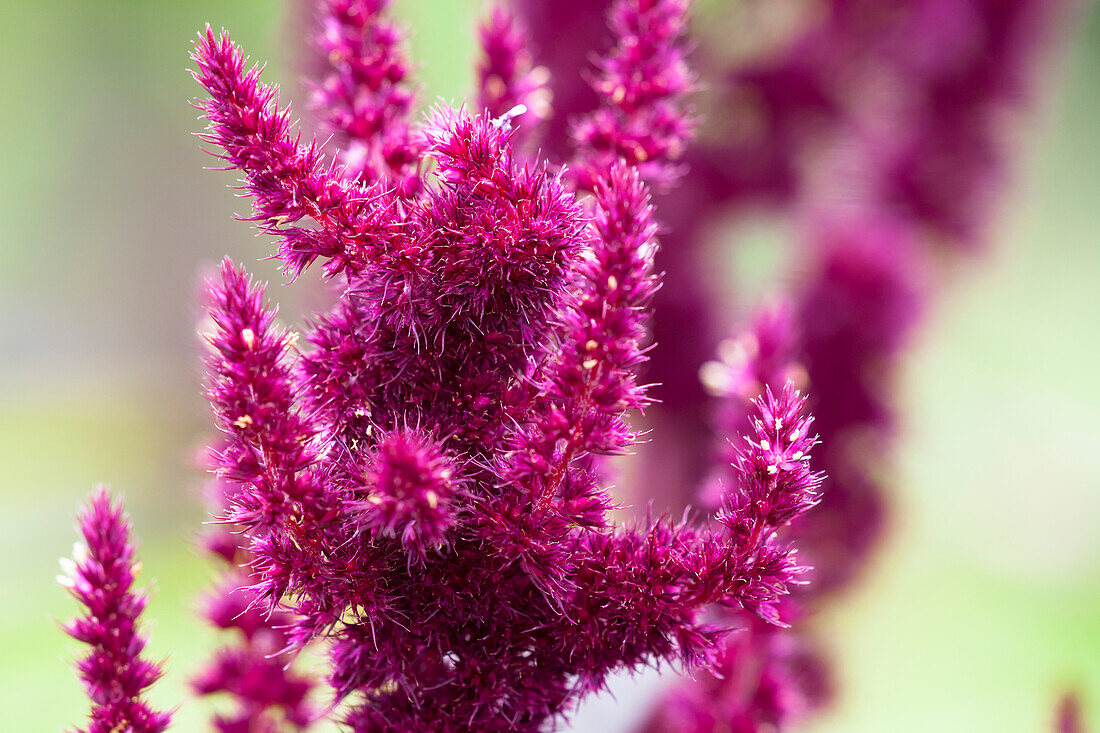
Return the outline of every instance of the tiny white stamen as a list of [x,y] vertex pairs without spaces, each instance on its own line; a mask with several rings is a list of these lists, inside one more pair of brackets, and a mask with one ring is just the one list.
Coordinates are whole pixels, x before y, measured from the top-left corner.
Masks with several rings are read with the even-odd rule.
[[256,336],[254,331],[250,328],[244,328],[241,332],[242,339],[249,350],[253,350],[256,342]]

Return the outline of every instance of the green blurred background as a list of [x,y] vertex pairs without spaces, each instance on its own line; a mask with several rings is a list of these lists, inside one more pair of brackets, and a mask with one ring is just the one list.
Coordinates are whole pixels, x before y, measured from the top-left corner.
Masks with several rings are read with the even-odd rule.
[[[233,176],[201,170],[211,163],[190,134],[201,127],[186,102],[197,92],[186,70],[189,40],[205,22],[226,27],[296,98],[294,27],[275,0],[167,2],[84,0],[0,2],[0,259],[0,731],[51,731],[83,721],[86,703],[67,664],[76,650],[56,628],[75,605],[53,581],[57,557],[68,554],[74,537],[73,511],[96,481],[108,481],[126,496],[143,544],[145,579],[153,582],[151,654],[168,658],[168,675],[152,696],[164,707],[185,699],[184,686],[213,637],[192,614],[195,596],[209,584],[210,570],[192,551],[192,537],[202,520],[191,457],[208,424],[194,347],[195,283],[201,268],[230,253],[265,278],[279,280],[276,264],[255,262],[269,247],[231,217],[248,209],[225,188]],[[1027,128],[1014,187],[1004,204],[992,254],[954,268],[910,356],[903,381],[904,435],[896,486],[894,532],[861,587],[819,622],[840,663],[841,700],[812,731],[1047,731],[1059,692],[1080,689],[1094,721],[1100,716],[1100,384],[1100,240],[1100,6],[1083,3],[1043,83],[1045,108]],[[475,0],[397,0],[397,10],[409,23],[426,99],[463,99],[470,88]],[[585,710],[579,719],[615,731],[641,696],[628,684],[619,695],[622,711]],[[205,706],[188,699],[179,711],[177,731],[202,731]],[[295,288],[277,288],[273,293],[295,313]]]

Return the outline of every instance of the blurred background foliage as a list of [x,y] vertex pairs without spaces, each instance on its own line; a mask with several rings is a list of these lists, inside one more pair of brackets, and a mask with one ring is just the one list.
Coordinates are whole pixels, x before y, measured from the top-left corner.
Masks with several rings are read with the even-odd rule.
[[[225,188],[232,176],[202,171],[211,162],[190,134],[201,127],[187,102],[197,91],[186,70],[189,39],[206,22],[229,29],[301,107],[295,69],[300,25],[276,0],[195,0],[186,3],[127,0],[0,2],[0,260],[0,661],[0,729],[50,731],[82,721],[87,705],[68,665],[75,648],[56,628],[75,606],[52,580],[74,537],[73,511],[96,481],[107,481],[125,494],[143,543],[144,578],[153,582],[151,654],[168,658],[168,674],[153,696],[164,707],[186,699],[183,686],[214,637],[192,614],[196,595],[209,585],[210,569],[193,552],[193,534],[203,519],[192,456],[210,424],[201,392],[194,333],[196,281],[201,270],[229,252],[265,279],[281,280],[275,263],[256,263],[270,247],[231,217],[248,209]],[[893,533],[861,587],[820,621],[840,662],[840,702],[812,731],[1046,730],[1061,690],[1078,687],[1094,723],[1100,694],[1100,386],[1095,372],[1100,350],[1100,84],[1100,4],[1083,2],[1045,76],[1044,106],[1023,135],[1015,185],[1003,204],[992,253],[955,266],[906,366],[903,398],[905,431],[896,484]],[[464,98],[471,87],[472,30],[480,5],[473,0],[398,0],[396,10],[409,24],[425,100]],[[581,712],[577,728],[619,730],[640,702],[639,687],[628,684],[619,693],[620,710],[597,704]],[[747,237],[739,272],[763,271],[775,236]],[[179,731],[202,731],[205,707],[187,699],[178,714]],[[302,288],[276,287],[273,292],[293,314]],[[744,282],[750,292],[767,292],[758,282]]]

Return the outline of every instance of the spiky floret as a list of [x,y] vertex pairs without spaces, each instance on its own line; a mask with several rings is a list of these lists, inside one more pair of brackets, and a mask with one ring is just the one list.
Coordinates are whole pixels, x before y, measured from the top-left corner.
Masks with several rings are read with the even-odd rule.
[[363,480],[367,495],[360,520],[361,524],[377,538],[384,537],[397,540],[413,561],[423,561],[429,550],[441,550],[447,541],[447,535],[456,522],[456,503],[461,487],[454,462],[431,437],[413,429],[404,429],[382,437],[367,460]]
[[325,69],[323,77],[314,87],[311,107],[320,124],[336,134],[346,175],[367,182],[384,181],[405,196],[415,195],[422,183],[419,169],[421,152],[410,130],[408,116],[416,95],[408,80],[410,66],[403,49],[404,33],[385,15],[390,0],[321,0],[317,5],[321,29],[314,41]]
[[[702,529],[660,520],[614,529],[606,487],[585,454],[620,451],[634,440],[624,415],[645,403],[645,390],[636,382],[651,297],[658,284],[652,262],[657,243],[648,192],[638,173],[625,163],[600,168],[590,211],[558,175],[514,161],[506,121],[444,109],[434,113],[418,134],[433,166],[416,198],[381,190],[398,219],[390,242],[353,270],[335,308],[308,328],[309,353],[298,355],[271,326],[272,315],[243,273],[228,265],[210,293],[215,324],[211,398],[233,449],[224,452],[228,468],[248,485],[227,516],[245,529],[259,596],[294,610],[288,641],[297,645],[322,636],[330,641],[331,682],[339,698],[353,696],[346,723],[354,730],[538,730],[616,670],[665,659],[705,664],[720,633],[703,624],[702,611],[714,603],[736,605],[778,622],[773,604],[801,572],[788,548],[776,544],[769,528],[805,505],[774,503],[772,515],[743,521],[757,529],[741,537],[737,523]],[[241,64],[206,65],[234,78],[208,87],[256,86],[241,77]],[[729,508],[752,516],[764,504],[730,501]],[[239,420],[244,409],[264,419]],[[223,54],[218,45],[198,52]]]
[[[822,476],[811,471],[808,466],[810,453],[818,438],[810,433],[813,418],[803,414],[806,399],[788,382],[777,396],[768,387],[764,396],[754,401],[757,413],[752,422],[755,438],[745,437],[732,465],[738,481],[738,491],[725,493],[722,510],[718,513],[718,521],[730,530],[735,546],[749,552],[774,546],[774,533],[818,502]],[[778,622],[774,596],[749,610],[768,620]]]
[[195,78],[211,95],[196,106],[208,121],[208,131],[200,136],[205,141],[220,146],[224,152],[218,156],[245,174],[244,189],[253,197],[253,220],[263,232],[281,238],[280,254],[290,275],[298,275],[318,258],[326,258],[325,271],[330,275],[347,270],[360,271],[391,246],[397,225],[389,201],[381,197],[380,189],[370,189],[346,179],[343,169],[325,161],[316,143],[303,146],[291,130],[289,111],[278,107],[278,90],[259,82],[261,67],[247,68],[245,56],[224,32],[218,37],[209,26],[196,44],[192,57],[196,65]]
[[207,394],[227,441],[216,457],[216,469],[225,478],[247,486],[229,510],[231,520],[246,527],[268,528],[290,518],[300,519],[304,505],[314,501],[320,489],[305,472],[316,460],[316,432],[306,417],[299,413],[289,361],[294,339],[274,326],[275,311],[264,307],[263,290],[227,258],[222,265],[220,279],[207,282],[207,309],[215,329],[206,337],[212,348],[206,359],[209,376]]
[[85,614],[66,625],[65,630],[73,638],[89,646],[90,650],[76,665],[92,703],[91,719],[85,733],[114,733],[119,730],[140,733],[158,733],[168,728],[172,715],[151,709],[141,698],[143,692],[159,679],[162,673],[160,666],[141,657],[146,642],[136,627],[148,597],[132,589],[133,581],[140,567],[130,536],[130,523],[120,503],[114,504],[106,488],[101,487],[94,492],[79,517],[83,542],[74,545],[74,558],[61,560],[63,572],[57,579],[87,610]]

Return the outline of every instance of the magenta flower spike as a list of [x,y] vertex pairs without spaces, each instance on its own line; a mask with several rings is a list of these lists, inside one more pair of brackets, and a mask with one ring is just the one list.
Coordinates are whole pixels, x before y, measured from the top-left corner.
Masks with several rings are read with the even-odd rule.
[[591,189],[599,176],[619,158],[637,168],[648,181],[666,187],[682,172],[675,165],[694,131],[695,122],[686,107],[685,98],[694,86],[694,77],[686,63],[684,35],[688,16],[689,0],[617,0],[609,8],[607,21],[615,45],[596,61],[597,70],[591,81],[601,103],[600,107],[577,121],[571,133],[577,148],[575,177],[580,188]]
[[210,93],[210,99],[199,105],[210,125],[201,138],[224,149],[218,157],[244,173],[244,189],[254,198],[253,219],[262,232],[281,238],[280,253],[290,274],[298,275],[318,258],[326,259],[325,272],[331,276],[344,270],[359,271],[391,245],[397,223],[378,190],[347,179],[344,168],[325,162],[316,143],[303,147],[292,133],[288,110],[279,110],[276,91],[259,82],[260,67],[246,70],[246,60],[225,33],[219,38],[208,27],[192,55],[197,66],[194,76]]
[[139,566],[131,539],[130,523],[120,504],[114,504],[105,487],[95,491],[79,517],[82,542],[74,545],[74,558],[61,560],[63,573],[57,579],[86,609],[86,613],[65,626],[67,634],[91,648],[77,663],[78,673],[93,704],[86,733],[115,733],[120,730],[135,733],[158,733],[168,728],[172,715],[151,709],[142,699],[143,692],[162,676],[159,665],[141,657],[146,641],[137,628],[139,618],[147,603],[147,597],[132,588]]
[[325,70],[322,80],[314,85],[311,109],[324,129],[333,133],[347,177],[370,183],[382,181],[406,195],[416,194],[421,181],[418,169],[421,152],[409,128],[408,117],[415,98],[415,90],[408,81],[410,67],[403,50],[404,38],[398,26],[385,15],[390,0],[321,0],[316,3],[321,29],[314,42]]
[[476,69],[478,85],[477,106],[491,117],[505,119],[518,128],[512,145],[521,146],[550,114],[550,94],[547,88],[549,74],[545,68],[534,64],[527,30],[506,5],[494,5],[489,16],[477,29],[481,53]]
[[[388,240],[337,270],[348,282],[334,309],[307,328],[308,353],[298,355],[273,327],[259,290],[230,264],[211,288],[212,341],[210,395],[229,446],[220,453],[226,476],[245,485],[225,515],[248,536],[257,597],[291,612],[290,646],[319,640],[328,648],[336,699],[349,699],[345,723],[353,730],[538,730],[569,712],[582,695],[603,686],[608,673],[662,660],[707,665],[722,631],[706,624],[705,609],[723,603],[781,625],[778,603],[804,572],[775,531],[815,502],[818,478],[804,468],[812,439],[799,395],[788,389],[759,403],[762,441],[745,450],[717,526],[699,529],[661,519],[615,528],[607,515],[613,505],[592,456],[623,451],[637,439],[625,417],[648,402],[638,379],[651,299],[660,281],[652,267],[657,245],[648,188],[629,163],[592,158],[593,198],[586,205],[544,164],[515,162],[510,121],[441,108],[416,133],[430,170],[417,196],[375,187],[371,206],[389,212]],[[214,97],[203,106],[227,156],[252,181],[266,180],[264,170],[293,171],[305,148],[287,145],[285,116],[274,108],[274,92],[245,70],[239,50],[208,33],[198,46],[199,79]],[[233,116],[275,120],[279,131],[265,154],[242,158]],[[259,207],[269,192],[251,184]],[[355,230],[370,232],[374,220],[366,210],[364,224]],[[288,265],[303,261],[283,244]],[[352,187],[342,175],[324,185]],[[307,179],[326,167],[300,169]]]

